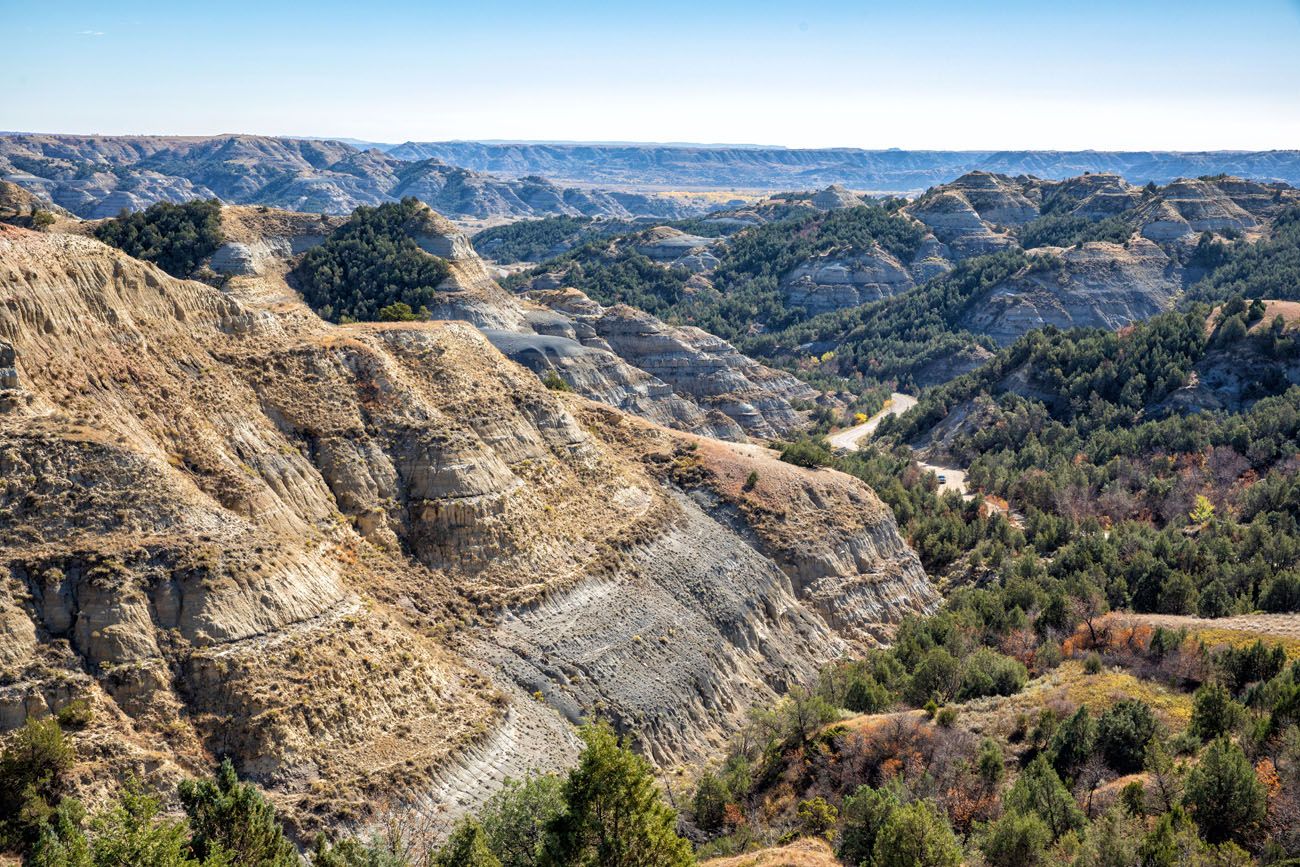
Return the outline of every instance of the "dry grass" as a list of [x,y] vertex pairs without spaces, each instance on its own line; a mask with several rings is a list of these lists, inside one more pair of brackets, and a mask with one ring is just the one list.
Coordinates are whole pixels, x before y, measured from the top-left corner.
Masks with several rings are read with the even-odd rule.
[[1218,619],[1208,619],[1176,615],[1143,614],[1130,615],[1154,626],[1177,629],[1186,629],[1192,638],[1202,641],[1209,647],[1224,646],[1241,647],[1262,639],[1267,644],[1272,643],[1281,644],[1290,659],[1300,659],[1300,614],[1260,614],[1242,615]]
[[840,863],[835,857],[829,844],[823,840],[805,838],[785,846],[772,848],[737,856],[711,859],[702,863],[702,867],[840,867]]

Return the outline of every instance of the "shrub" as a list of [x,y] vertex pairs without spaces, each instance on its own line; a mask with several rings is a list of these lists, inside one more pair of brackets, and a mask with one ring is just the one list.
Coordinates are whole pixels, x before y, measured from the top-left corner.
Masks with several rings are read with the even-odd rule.
[[869,863],[873,853],[877,838],[891,816],[902,804],[901,785],[896,779],[891,785],[878,789],[863,785],[844,800],[841,812],[842,825],[837,855],[846,864]]
[[196,855],[201,859],[224,854],[231,856],[239,863],[261,867],[298,867],[299,861],[296,849],[284,836],[274,809],[251,784],[240,783],[231,762],[225,759],[212,779],[182,781],[178,788],[180,800],[189,819],[192,836],[191,845]]
[[939,710],[935,717],[935,721],[940,727],[947,728],[954,727],[959,715],[957,708],[950,706],[945,706]]
[[645,864],[682,867],[695,863],[689,844],[675,833],[676,815],[660,798],[649,763],[621,746],[607,723],[585,726],[580,733],[586,747],[563,787],[568,810],[548,823],[541,863],[550,867],[597,864],[607,867],[634,867]]
[[921,659],[914,672],[906,690],[906,698],[913,706],[923,706],[928,700],[944,701],[952,696],[958,685],[961,672],[961,667],[955,658],[944,648],[931,648]]
[[800,831],[804,836],[821,837],[830,837],[838,819],[838,810],[823,798],[819,796],[812,799],[803,801],[799,804],[797,814],[800,825]]
[[94,715],[88,700],[83,698],[72,701],[60,709],[55,716],[60,727],[66,729],[82,729],[89,725]]
[[1138,700],[1126,699],[1119,702],[1102,714],[1097,727],[1097,745],[1110,767],[1122,774],[1133,773],[1141,770],[1147,746],[1157,732],[1157,722],[1149,706]]
[[1103,665],[1101,657],[1097,652],[1094,651],[1089,653],[1085,659],[1084,666],[1085,673],[1089,675],[1097,675],[1102,671]]
[[1084,825],[1085,819],[1069,791],[1044,756],[1040,755],[1024,769],[1004,799],[1004,805],[1007,810],[1028,814],[1035,814],[1046,824],[1055,839],[1070,831],[1079,831]]
[[1087,707],[1080,707],[1075,713],[1061,724],[1054,734],[1048,748],[1048,753],[1053,767],[1063,779],[1073,779],[1079,770],[1094,753],[1096,742],[1097,727]]
[[698,781],[693,801],[693,809],[695,824],[702,830],[712,833],[719,831],[723,825],[727,800],[727,790],[714,774],[705,772]]
[[832,457],[828,451],[813,441],[807,440],[801,440],[791,443],[785,444],[782,448],[780,455],[782,461],[806,468],[816,468],[831,463]]
[[50,211],[38,208],[33,211],[31,217],[31,227],[38,231],[43,231],[55,223],[55,216]]
[[1052,837],[1051,831],[1038,815],[1009,812],[988,827],[980,843],[980,849],[990,867],[1032,867],[1043,862],[1047,847]]
[[1274,576],[1264,588],[1260,595],[1260,607],[1267,611],[1277,613],[1286,613],[1300,611],[1300,576],[1292,572],[1286,572]]
[[998,742],[986,736],[982,741],[976,759],[976,770],[978,775],[988,788],[996,788],[1001,782],[1005,775],[1005,760]]
[[501,867],[501,863],[489,849],[486,836],[481,826],[475,820],[466,820],[459,824],[432,860],[430,867]]
[[564,392],[572,392],[573,388],[553,369],[549,369],[542,375],[542,382],[549,390]]
[[899,807],[892,812],[875,840],[872,862],[877,867],[958,867],[962,859],[961,847],[945,816],[927,802],[919,801]]
[[106,221],[95,228],[95,235],[99,240],[116,247],[136,258],[154,263],[173,276],[187,278],[194,274],[205,259],[212,255],[223,242],[221,227],[221,205],[218,199],[192,201],[181,204],[159,202],[140,212],[131,213],[124,210],[115,218]]
[[502,789],[487,801],[480,812],[479,819],[491,850],[504,867],[534,867],[539,863],[546,826],[564,812],[563,781],[556,774],[531,775],[522,781],[509,780]]
[[33,842],[41,826],[53,813],[53,805],[63,788],[65,775],[74,763],[74,750],[66,741],[57,722],[53,719],[37,720],[29,717],[23,728],[16,732],[0,757],[0,845],[14,846]]
[[1224,736],[1211,743],[1188,777],[1184,801],[1205,838],[1216,843],[1235,838],[1242,839],[1266,814],[1266,791],[1240,748]]
[[1007,696],[1020,692],[1029,677],[1024,665],[1017,660],[987,648],[982,647],[969,657],[964,666],[957,694],[958,699],[963,701],[984,696]]
[[1198,688],[1193,697],[1193,707],[1189,730],[1203,741],[1211,741],[1227,733],[1238,724],[1244,714],[1244,708],[1233,700],[1227,689],[1219,683],[1207,683]]
[[415,321],[428,318],[428,310],[422,307],[419,313],[414,312],[410,305],[404,302],[398,301],[379,309],[377,315],[378,320],[394,322]]

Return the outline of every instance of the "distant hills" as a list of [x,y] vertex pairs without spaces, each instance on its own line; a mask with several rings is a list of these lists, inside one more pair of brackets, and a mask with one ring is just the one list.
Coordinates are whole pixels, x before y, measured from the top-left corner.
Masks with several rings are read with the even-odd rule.
[[1254,179],[1300,183],[1300,150],[1244,152],[1104,151],[966,151],[823,149],[790,149],[774,147],[637,144],[616,145],[592,144],[453,142],[408,142],[388,150],[389,155],[405,160],[434,159],[473,170],[511,176],[539,174],[558,181],[634,187],[706,188],[807,189],[835,183],[871,192],[918,192],[976,170],[1057,180],[1098,171],[1119,174],[1136,184],[1152,181],[1162,185],[1181,177],[1227,174]]
[[364,150],[342,141],[237,135],[206,137],[154,136],[89,136],[28,134],[0,137],[0,179],[11,181],[84,218],[112,217],[122,209],[139,210],[155,202],[217,197],[228,203],[264,205],[300,211],[345,215],[357,207],[413,196],[449,216],[464,219],[520,218],[546,215],[681,218],[703,210],[707,205],[676,197],[562,187],[540,177],[496,177],[427,158],[403,159],[375,149]]

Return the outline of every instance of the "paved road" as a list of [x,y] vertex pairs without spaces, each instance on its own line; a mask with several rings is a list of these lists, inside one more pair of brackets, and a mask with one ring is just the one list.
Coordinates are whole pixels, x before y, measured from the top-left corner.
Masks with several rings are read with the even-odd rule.
[[829,444],[833,447],[856,452],[858,441],[874,432],[884,418],[891,415],[899,415],[916,405],[917,399],[906,394],[894,392],[882,409],[862,424],[842,430],[827,437]]
[[[829,435],[826,440],[832,447],[852,451],[857,451],[859,441],[872,434],[886,416],[902,414],[916,405],[917,399],[907,394],[895,392],[883,408],[864,423]],[[942,491],[955,491],[968,499],[972,497],[966,487],[966,474],[964,470],[927,463],[918,462],[923,469],[932,471],[944,480],[939,484]]]

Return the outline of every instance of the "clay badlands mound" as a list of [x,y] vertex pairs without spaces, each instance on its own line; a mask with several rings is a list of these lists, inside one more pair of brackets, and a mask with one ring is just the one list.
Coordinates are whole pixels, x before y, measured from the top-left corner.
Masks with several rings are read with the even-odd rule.
[[[297,835],[324,826],[361,826],[391,812],[416,811],[447,823],[486,798],[508,776],[567,765],[577,754],[573,724],[589,716],[608,719],[662,768],[717,750],[753,703],[767,703],[829,659],[884,639],[903,615],[933,609],[937,596],[886,507],[861,482],[830,470],[806,471],[780,462],[764,449],[676,431],[573,393],[550,390],[467,321],[331,325],[308,310],[284,280],[292,258],[323,235],[321,218],[248,208],[225,211],[227,278],[222,288],[179,279],[81,234],[0,226],[0,630],[0,729],[10,730],[84,699],[94,711],[92,724],[76,734],[76,789],[92,802],[128,772],[159,786],[208,770],[220,754],[269,793]],[[450,307],[513,320],[463,238],[442,222],[430,241],[458,262],[445,286]]]

